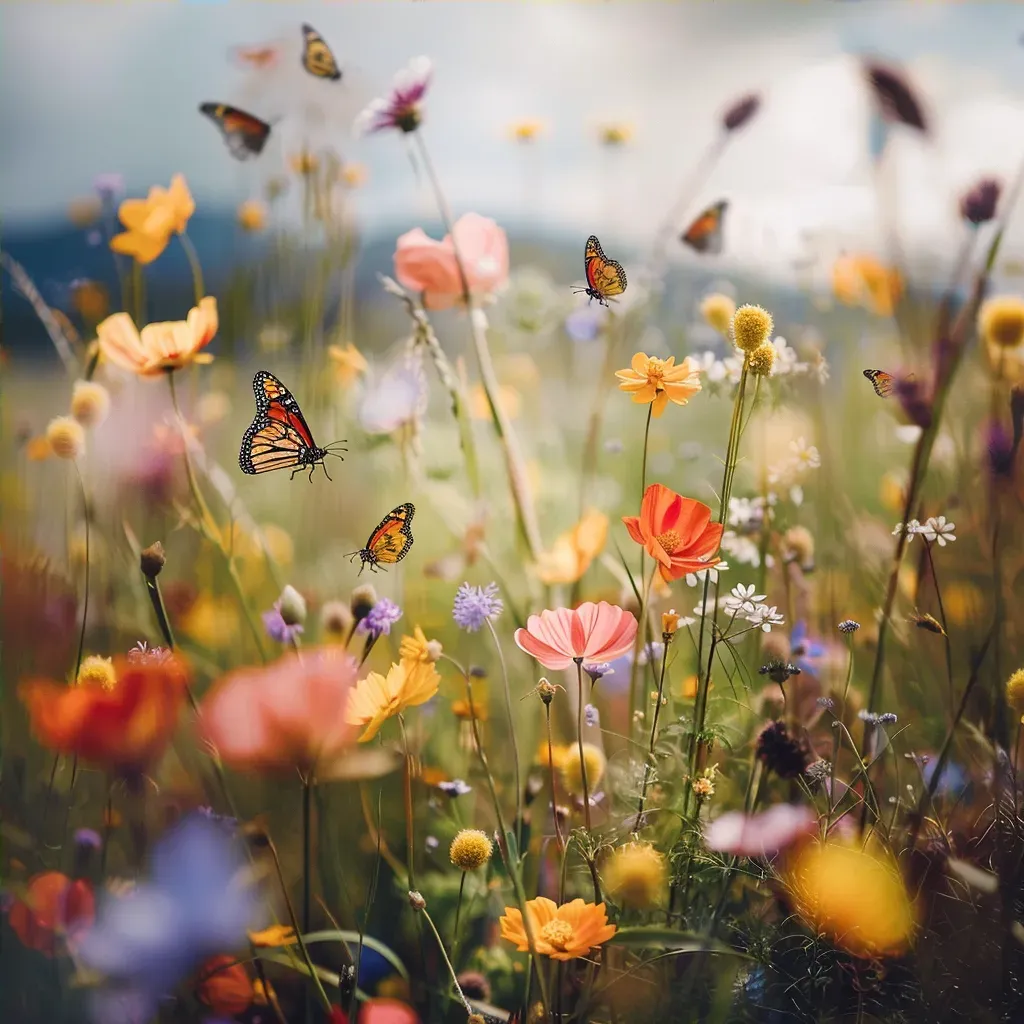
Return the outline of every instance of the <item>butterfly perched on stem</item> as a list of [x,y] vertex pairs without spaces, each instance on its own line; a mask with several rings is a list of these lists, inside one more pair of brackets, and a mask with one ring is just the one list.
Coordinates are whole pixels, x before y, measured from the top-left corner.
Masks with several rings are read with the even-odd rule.
[[315,77],[336,81],[342,77],[342,73],[332,52],[323,38],[310,24],[302,24],[303,40],[302,66],[307,72]]
[[372,571],[377,571],[377,566],[397,563],[406,556],[414,541],[411,525],[415,512],[415,506],[411,503],[403,503],[394,508],[378,525],[371,534],[363,548],[349,554],[349,558],[361,557],[360,575],[368,563]]
[[708,207],[698,216],[680,236],[680,240],[698,253],[716,255],[722,252],[724,216],[728,206],[728,200],[721,200]]
[[585,270],[587,281],[587,286],[574,289],[574,293],[584,292],[591,300],[597,299],[601,305],[607,306],[609,298],[622,294],[628,285],[625,271],[621,264],[606,257],[596,235],[590,235],[585,246]]
[[288,389],[271,373],[261,370],[254,375],[253,385],[257,408],[256,417],[244,434],[239,455],[239,465],[243,472],[253,475],[280,469],[292,469],[292,476],[308,467],[311,481],[315,466],[320,465],[329,479],[325,463],[327,454],[343,459],[336,449],[348,451],[340,447],[345,441],[336,441],[324,448],[317,446],[297,402]]
[[229,105],[207,102],[199,105],[199,111],[211,120],[219,129],[230,152],[236,159],[246,160],[261,153],[269,136],[272,126],[251,114]]

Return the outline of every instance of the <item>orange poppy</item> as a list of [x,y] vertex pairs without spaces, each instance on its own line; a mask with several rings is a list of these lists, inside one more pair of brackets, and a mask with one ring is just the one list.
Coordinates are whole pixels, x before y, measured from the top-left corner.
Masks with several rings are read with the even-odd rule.
[[60,937],[73,938],[75,934],[91,926],[95,917],[95,902],[91,886],[84,879],[73,880],[55,870],[34,876],[29,882],[25,898],[14,901],[8,915],[8,923],[24,946],[42,953],[48,957],[54,957]]
[[640,517],[623,517],[623,521],[632,539],[643,547],[657,561],[661,577],[667,582],[717,565],[722,560],[714,557],[719,548],[724,527],[719,523],[711,523],[711,509],[701,502],[681,496],[663,485],[653,484],[646,489],[642,502]]
[[217,1013],[226,1016],[234,1016],[247,1010],[253,1000],[253,990],[251,981],[245,967],[232,956],[220,955],[209,959],[201,966],[198,976],[197,994],[200,1001]]
[[179,713],[185,700],[189,674],[184,662],[172,655],[162,660],[129,661],[125,658],[114,659],[116,685],[111,689],[89,683],[68,687],[46,680],[32,680],[20,685],[19,696],[27,708],[33,733],[44,746],[59,753],[71,754],[120,774],[132,774],[143,771],[163,754],[177,725]]

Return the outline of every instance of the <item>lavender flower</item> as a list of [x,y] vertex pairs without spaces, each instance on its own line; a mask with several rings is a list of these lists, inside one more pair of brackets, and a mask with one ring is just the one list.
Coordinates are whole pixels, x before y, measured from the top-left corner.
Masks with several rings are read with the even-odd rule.
[[357,117],[353,127],[354,135],[363,135],[395,128],[405,133],[414,132],[422,121],[421,103],[428,89],[432,74],[432,64],[428,57],[421,56],[410,61],[408,65],[394,76],[391,93],[388,97],[373,100]]
[[281,609],[281,600],[277,600],[271,610],[262,613],[262,618],[265,630],[270,639],[282,644],[291,644],[300,635],[304,632],[304,627],[300,624],[289,625],[285,622]]
[[389,635],[391,627],[402,615],[402,609],[388,598],[380,598],[371,610],[360,620],[356,631],[365,633],[375,639],[381,635]]
[[838,629],[845,634],[849,634],[854,632],[860,628],[860,624],[856,621],[851,619],[844,619],[838,625]]
[[453,798],[468,794],[473,788],[461,779],[455,779],[450,781],[444,781],[438,784],[438,788],[448,796]]
[[453,619],[459,627],[470,632],[478,631],[488,621],[497,618],[503,610],[503,603],[498,596],[499,590],[497,584],[493,582],[484,587],[474,587],[465,581],[458,589],[453,606]]
[[584,715],[587,726],[596,727],[600,725],[600,717],[598,708],[591,704],[586,704],[584,710]]
[[614,675],[615,671],[612,667],[610,663],[603,662],[601,663],[592,663],[583,665],[583,671],[590,677],[592,684],[597,682],[598,680],[607,675]]

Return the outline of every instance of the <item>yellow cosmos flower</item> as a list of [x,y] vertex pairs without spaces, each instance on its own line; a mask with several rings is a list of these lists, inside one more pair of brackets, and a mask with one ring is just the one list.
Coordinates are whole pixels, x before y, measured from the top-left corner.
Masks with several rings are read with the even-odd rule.
[[625,146],[632,139],[634,132],[632,125],[626,122],[606,123],[598,128],[598,138],[602,144],[611,147]]
[[848,306],[861,306],[880,316],[892,316],[896,301],[902,296],[903,287],[902,277],[896,269],[887,267],[871,255],[843,255],[834,263],[832,275],[833,291],[837,300]]
[[603,550],[606,542],[609,522],[608,517],[600,512],[591,510],[571,529],[558,537],[550,551],[541,553],[538,562],[538,576],[544,584],[575,583],[583,576],[593,561]]
[[[529,915],[537,952],[556,960],[566,961],[583,956],[591,949],[604,943],[614,936],[617,930],[615,925],[608,924],[605,904],[586,903],[581,898],[559,906],[549,899],[540,897],[526,902],[526,910]],[[521,910],[507,906],[500,921],[502,937],[515,944],[520,952],[530,951]]]
[[344,347],[337,345],[328,346],[328,354],[334,365],[335,376],[341,386],[347,388],[351,386],[359,376],[365,372],[368,366],[366,359],[351,342]]
[[168,190],[158,186],[151,188],[147,199],[125,199],[119,207],[119,218],[127,231],[114,236],[109,243],[113,251],[131,256],[141,264],[149,264],[164,251],[172,233],[183,233],[195,209],[195,204],[183,174],[174,174]]
[[442,652],[442,646],[439,641],[427,639],[421,627],[417,625],[414,629],[414,636],[402,636],[400,647],[400,657],[402,662],[432,664],[438,661]]
[[692,357],[686,357],[677,367],[674,356],[664,360],[638,352],[633,357],[630,369],[616,371],[620,390],[630,393],[634,402],[640,404],[652,404],[652,413],[655,418],[661,417],[669,401],[679,405],[685,405],[693,395],[702,390],[700,382],[698,365]]
[[366,726],[358,742],[366,742],[374,738],[385,721],[411,707],[428,702],[436,693],[441,679],[432,663],[402,661],[398,664],[393,664],[386,677],[374,671],[358,682],[349,699],[345,720],[350,724]]
[[195,363],[210,363],[213,357],[202,351],[216,335],[219,324],[216,298],[208,296],[189,312],[186,321],[159,322],[145,325],[140,333],[130,315],[122,312],[106,318],[96,327],[102,357],[121,368],[142,376],[154,376]]

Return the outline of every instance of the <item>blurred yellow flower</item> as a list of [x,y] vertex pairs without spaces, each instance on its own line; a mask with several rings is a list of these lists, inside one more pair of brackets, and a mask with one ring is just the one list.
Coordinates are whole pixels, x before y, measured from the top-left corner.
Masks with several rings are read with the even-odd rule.
[[980,617],[985,607],[985,595],[979,587],[970,581],[962,581],[954,580],[944,587],[944,603],[947,620],[952,624],[963,626]]
[[633,356],[630,369],[616,371],[620,390],[631,394],[633,402],[640,404],[652,404],[652,414],[656,418],[661,416],[670,400],[677,405],[686,405],[690,398],[701,390],[698,364],[690,357],[686,357],[677,367],[674,355],[665,360],[638,352]]
[[262,532],[264,541],[271,557],[279,566],[286,567],[292,564],[294,557],[294,543],[289,533],[281,527],[273,523],[263,523],[260,528]]
[[266,225],[267,217],[267,210],[265,205],[257,200],[246,200],[239,205],[237,212],[238,223],[243,230],[250,232],[257,232],[263,230]]
[[117,679],[112,658],[95,655],[91,655],[83,659],[75,681],[76,685],[99,686],[107,691],[115,689]]
[[101,353],[105,359],[123,369],[141,376],[154,376],[195,363],[210,363],[213,357],[200,351],[207,346],[216,334],[219,324],[216,298],[208,296],[190,310],[186,320],[146,324],[140,333],[130,315],[122,312],[110,316],[96,326]]
[[46,434],[33,437],[26,443],[26,457],[31,461],[43,461],[51,457],[54,453]]
[[340,175],[341,180],[345,186],[351,189],[355,189],[365,184],[368,178],[368,172],[365,165],[357,162],[345,162],[342,167]]
[[512,123],[509,128],[510,134],[514,141],[521,143],[530,143],[536,140],[544,131],[544,126],[541,121],[533,119],[524,119]]
[[76,312],[86,321],[91,324],[95,324],[105,317],[109,309],[109,293],[106,287],[100,283],[92,280],[84,279],[73,282],[70,288],[71,303]]
[[[591,743],[583,743],[583,760],[586,768],[587,786],[590,793],[594,793],[599,783],[603,779],[607,763],[605,755],[601,748]],[[582,772],[578,746],[573,744],[563,758],[559,767],[562,783],[569,792],[575,794],[582,794]]]
[[60,458],[72,460],[77,459],[85,449],[85,434],[82,425],[76,420],[70,417],[63,416],[54,418],[47,426],[46,437],[50,450],[53,454]]
[[293,927],[277,924],[262,930],[248,933],[249,943],[257,948],[285,946],[297,943],[297,938]]
[[798,850],[782,868],[782,880],[792,899],[795,910],[809,926],[855,956],[874,957],[900,954],[910,946],[915,927],[914,908],[897,865],[888,853],[876,842],[866,844],[829,841],[823,843],[811,843]]
[[1018,714],[1024,714],[1024,669],[1018,669],[1011,674],[1006,683],[1005,690],[1007,703]]
[[702,301],[700,307],[701,314],[709,325],[725,337],[729,336],[733,317],[736,312],[736,305],[733,299],[723,293],[713,293],[706,296]]
[[1017,296],[1003,295],[986,299],[978,312],[978,331],[986,342],[1005,348],[1016,348],[1024,339],[1024,300]]
[[349,724],[366,726],[358,742],[367,742],[375,737],[385,720],[411,707],[425,703],[436,694],[441,679],[432,663],[402,661],[392,665],[387,676],[373,672],[359,682],[351,693],[346,711],[346,720]]
[[[550,750],[552,767],[559,772],[566,759],[574,755],[578,758],[578,751],[575,744],[564,744],[552,743]],[[549,748],[546,738],[540,742],[534,759],[535,763],[547,768],[549,761]]]
[[[483,420],[491,420],[491,412],[485,389],[481,383],[477,382],[471,390],[469,397],[469,406],[471,415],[474,419]],[[521,409],[521,396],[517,389],[509,385],[500,385],[498,392],[498,403],[502,410],[509,419],[517,419]]]
[[604,548],[607,537],[609,521],[607,516],[598,511],[589,510],[573,528],[559,536],[550,550],[540,554],[538,561],[538,576],[544,584],[575,583],[584,575],[594,559]]
[[294,173],[305,176],[311,175],[316,172],[319,166],[319,159],[315,153],[307,150],[303,150],[294,154],[289,157],[289,165]]
[[209,649],[227,649],[237,642],[240,626],[237,604],[233,599],[226,596],[216,597],[203,591],[182,616],[181,630],[198,644]]
[[851,255],[843,254],[834,264],[832,274],[833,291],[837,300],[848,306],[861,306],[880,316],[891,316],[896,303],[903,293],[903,279],[895,268],[889,269],[871,255]]
[[634,132],[632,125],[625,122],[611,122],[600,126],[598,130],[598,136],[601,143],[606,146],[615,147],[624,145],[632,140]]
[[901,512],[904,504],[906,477],[905,473],[891,471],[884,474],[879,484],[879,497],[884,508],[891,512]]
[[616,902],[630,909],[648,909],[659,904],[663,898],[668,872],[666,858],[649,843],[630,843],[614,850],[604,865],[601,874],[605,884],[604,889]]
[[154,185],[146,199],[126,199],[120,204],[119,217],[127,231],[114,236],[109,243],[113,251],[131,256],[141,264],[148,264],[157,258],[165,249],[172,233],[183,233],[195,209],[195,204],[183,175],[175,173],[168,190]]
[[85,427],[95,427],[102,423],[109,413],[110,405],[110,397],[105,387],[93,381],[79,380],[74,383],[70,406],[70,410],[73,417]]
[[365,372],[368,366],[366,359],[350,341],[346,346],[332,345],[328,346],[328,354],[333,364],[336,378],[342,387],[348,388],[359,376]]
[[97,222],[102,213],[102,201],[97,195],[73,199],[69,204],[67,209],[68,217],[73,225],[80,228],[88,228]]
[[413,663],[427,663],[432,664],[438,661],[442,652],[442,646],[440,642],[435,640],[428,640],[422,628],[416,624],[413,636],[403,636],[400,645],[400,657],[402,661]]

